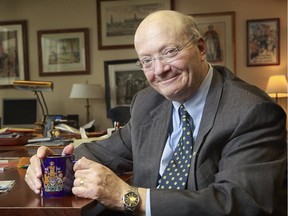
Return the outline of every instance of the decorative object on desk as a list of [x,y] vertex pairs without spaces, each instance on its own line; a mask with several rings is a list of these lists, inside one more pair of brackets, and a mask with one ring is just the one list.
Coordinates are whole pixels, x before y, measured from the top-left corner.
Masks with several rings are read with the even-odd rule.
[[38,31],[39,69],[39,76],[48,76],[71,75],[77,75],[90,74],[89,47],[89,28],[81,28],[79,29],[50,30]]
[[47,156],[43,159],[41,159],[41,167],[43,175],[42,180],[41,197],[60,197],[72,194],[72,188],[74,180],[74,173],[73,169],[74,161],[74,155],[56,155]]
[[266,90],[267,94],[268,93],[270,97],[275,98],[275,99],[278,104],[278,99],[281,98],[286,98],[288,97],[287,88],[287,80],[285,76],[286,75],[272,75],[274,76],[270,76],[268,82]]
[[87,84],[78,83],[77,84],[73,84],[70,95],[70,99],[86,99],[86,122],[88,123],[90,120],[90,114],[89,110],[90,108],[89,99],[100,99],[104,98],[104,95],[103,90],[101,86],[97,84],[91,84],[85,83]]
[[113,49],[134,48],[133,43],[134,34],[138,25],[146,16],[155,11],[166,9],[174,9],[174,0],[136,0],[138,1],[126,0],[122,1],[116,0],[97,0],[97,10],[98,36],[98,46],[100,50],[109,49]]
[[111,109],[117,106],[130,106],[131,101],[134,94],[140,90],[145,88],[149,85],[144,74],[142,70],[136,66],[137,59],[130,59],[126,60],[120,60],[106,61],[104,62],[105,76],[105,85],[106,105],[107,117],[111,117],[110,109]]
[[27,21],[22,20],[18,21],[0,21],[0,44],[1,56],[0,64],[2,65],[0,68],[1,79],[0,80],[0,88],[9,88],[13,87],[13,81],[17,79],[29,79],[28,68],[28,60],[27,37]]
[[247,20],[247,66],[259,66],[280,65],[280,27],[279,29],[280,23],[280,18],[271,18],[269,19],[265,19]]

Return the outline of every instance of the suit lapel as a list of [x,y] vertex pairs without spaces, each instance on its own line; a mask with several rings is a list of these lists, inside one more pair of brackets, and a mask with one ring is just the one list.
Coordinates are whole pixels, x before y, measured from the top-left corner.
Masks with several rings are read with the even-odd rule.
[[193,147],[193,150],[192,165],[190,169],[190,173],[188,183],[188,188],[191,190],[197,190],[195,183],[196,181],[196,176],[194,175],[196,172],[197,160],[197,156],[199,153],[199,151],[204,142],[206,136],[214,125],[215,118],[218,110],[220,101],[222,94],[223,88],[223,84],[221,76],[218,71],[214,68],[213,71],[213,76],[212,80],[207,97],[203,112],[199,130],[196,140]]
[[147,152],[145,153],[150,155],[147,160],[146,169],[150,172],[149,178],[145,179],[147,185],[153,185],[156,187],[158,182],[159,176],[159,172],[160,162],[162,155],[166,142],[168,134],[170,122],[171,121],[172,103],[166,100],[165,102],[158,106],[150,112],[151,124],[145,125],[142,126],[141,131],[146,133],[150,135],[150,137],[143,137],[143,143],[144,143],[143,147],[146,148],[143,152]]
[[201,121],[198,135],[195,144],[194,152],[198,150],[205,136],[213,126],[217,111],[218,111],[219,104],[221,97],[223,88],[223,84],[221,78],[221,77],[218,72],[213,69],[213,76],[209,91],[207,97],[203,112]]

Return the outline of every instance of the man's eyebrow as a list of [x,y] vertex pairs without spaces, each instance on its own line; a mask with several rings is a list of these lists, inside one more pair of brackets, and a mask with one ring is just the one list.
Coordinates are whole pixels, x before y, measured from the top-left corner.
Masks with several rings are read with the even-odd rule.
[[[176,46],[175,43],[171,42],[167,43],[169,44],[163,44],[157,52],[157,53],[161,53],[167,48],[178,48],[180,44],[176,42],[177,44]],[[153,57],[153,55],[146,53],[142,53],[144,54],[139,54],[138,56],[139,60],[140,58],[149,57]]]

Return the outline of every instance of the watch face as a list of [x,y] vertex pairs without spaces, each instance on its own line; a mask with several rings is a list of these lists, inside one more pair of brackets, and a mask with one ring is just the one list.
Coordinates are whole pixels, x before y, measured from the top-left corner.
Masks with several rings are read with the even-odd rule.
[[139,199],[138,195],[135,192],[131,191],[129,192],[126,194],[125,193],[124,199],[124,203],[129,207],[133,207],[137,206],[138,202],[139,204]]

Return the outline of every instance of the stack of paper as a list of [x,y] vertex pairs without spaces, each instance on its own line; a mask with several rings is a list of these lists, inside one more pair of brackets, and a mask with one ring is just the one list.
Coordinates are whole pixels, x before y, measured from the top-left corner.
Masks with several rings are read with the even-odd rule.
[[4,181],[0,181],[0,193],[5,193],[11,190],[11,189],[14,185],[15,184],[15,180],[2,180]]

